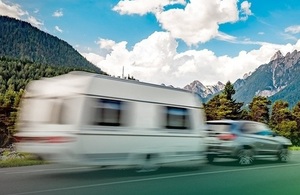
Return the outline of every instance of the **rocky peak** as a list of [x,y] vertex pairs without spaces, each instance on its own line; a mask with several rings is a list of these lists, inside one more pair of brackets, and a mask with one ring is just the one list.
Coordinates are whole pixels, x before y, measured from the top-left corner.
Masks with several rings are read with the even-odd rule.
[[283,57],[284,57],[280,51],[279,49],[272,57],[270,60],[271,61],[282,58]]
[[286,68],[292,67],[294,65],[299,61],[300,57],[300,52],[299,52],[296,50],[295,49],[292,53],[288,52],[285,57],[284,62]]
[[250,70],[249,72],[244,74],[243,77],[243,79],[247,79],[252,73]]
[[219,86],[224,86],[224,84],[222,82],[218,81],[217,84]]
[[196,80],[197,81],[194,81],[188,85],[185,86],[184,89],[194,92],[198,94],[203,98],[205,98],[211,95],[213,95],[219,92],[224,89],[225,85],[221,82],[219,80],[216,85],[212,85],[204,86],[200,81]]
[[196,80],[194,81],[188,85],[187,85],[183,88],[191,91],[195,91],[197,89],[204,89],[205,87],[200,81]]

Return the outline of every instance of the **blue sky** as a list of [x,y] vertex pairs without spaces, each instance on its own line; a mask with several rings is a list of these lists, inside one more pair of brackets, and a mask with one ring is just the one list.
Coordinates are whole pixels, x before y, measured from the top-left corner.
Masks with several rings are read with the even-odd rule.
[[5,15],[29,22],[40,29],[69,43],[90,61],[111,75],[120,76],[124,67],[126,75],[129,74],[142,81],[160,84],[162,83],[182,87],[196,79],[206,85],[212,85],[218,81],[225,82],[229,80],[233,82],[247,73],[252,72],[260,65],[268,62],[275,52],[279,50],[284,54],[300,48],[300,0],[239,0],[151,0],[45,0],[41,1],[33,0],[0,0],[0,14]]

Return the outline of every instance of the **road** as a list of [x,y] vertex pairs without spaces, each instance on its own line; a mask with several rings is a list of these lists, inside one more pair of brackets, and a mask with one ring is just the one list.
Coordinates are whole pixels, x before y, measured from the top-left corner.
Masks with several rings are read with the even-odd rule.
[[101,170],[93,168],[52,164],[25,167],[7,168],[0,169],[0,195],[13,194],[17,195],[37,194],[46,195],[50,194],[61,195],[65,195],[69,194],[73,195],[82,194],[127,195],[136,195],[182,194],[221,195],[233,195],[237,194],[242,195],[300,195],[300,152],[292,152],[290,162],[286,163],[280,163],[276,162],[272,159],[258,160],[255,165],[243,167],[236,165],[235,160],[222,159],[218,159],[214,164],[210,165],[205,164],[201,166],[174,166],[162,167],[154,172],[138,172],[134,169],[129,169]]

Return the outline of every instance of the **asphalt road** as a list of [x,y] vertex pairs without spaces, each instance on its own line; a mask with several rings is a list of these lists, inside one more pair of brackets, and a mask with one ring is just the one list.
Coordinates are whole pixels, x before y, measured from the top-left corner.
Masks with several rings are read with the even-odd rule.
[[57,195],[61,194],[65,195],[70,194],[74,195],[81,194],[90,195],[88,194],[120,195],[126,194],[131,195],[155,195],[162,194],[166,195],[181,194],[222,195],[232,195],[236,194],[243,195],[300,195],[300,152],[293,152],[289,163],[280,163],[276,162],[272,159],[258,160],[255,165],[243,167],[236,165],[236,161],[225,159],[218,159],[214,164],[210,165],[205,164],[201,166],[174,166],[162,167],[154,172],[138,172],[134,169],[112,169],[103,170],[87,167],[70,166],[53,164],[26,167],[6,168],[0,169],[0,195],[13,194],[53,194]]

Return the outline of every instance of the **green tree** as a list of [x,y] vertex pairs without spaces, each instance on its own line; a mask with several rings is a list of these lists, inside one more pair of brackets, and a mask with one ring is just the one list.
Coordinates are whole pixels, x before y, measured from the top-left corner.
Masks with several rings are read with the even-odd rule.
[[228,100],[232,100],[232,97],[235,93],[234,87],[233,86],[229,80],[225,85],[224,91],[223,92]]
[[19,98],[16,97],[20,95],[20,94],[16,92],[10,87],[6,92],[5,94],[1,94],[0,97],[0,147],[3,147],[9,144],[11,138],[12,138],[14,131],[14,127],[16,120],[17,107],[15,106],[19,103],[14,102]]
[[297,125],[297,121],[296,121],[294,116],[290,110],[289,109],[289,105],[286,101],[278,100],[280,101],[276,101],[272,107],[272,111],[271,116],[270,125],[278,134],[286,137],[290,139],[294,145],[298,145],[299,143],[299,139]]
[[293,132],[294,136],[298,139],[296,141],[295,139],[296,145],[298,145],[299,147],[300,143],[300,102],[298,102],[294,107],[292,110],[292,114],[294,118],[294,119],[296,122],[297,127],[294,133]]
[[249,114],[249,119],[255,121],[262,122],[268,124],[269,122],[269,106],[271,105],[271,101],[269,100],[265,97],[259,96],[255,96],[252,101],[249,105],[249,110],[250,110],[248,114]]
[[286,102],[282,100],[279,100],[274,103],[272,107],[272,111],[270,121],[272,126],[275,126],[281,123],[282,121],[287,120],[293,120],[293,118],[291,112],[289,110],[289,104]]
[[232,84],[228,81],[223,92],[215,96],[206,104],[204,106],[207,118],[207,120],[211,120],[230,119],[241,119],[242,115],[242,111],[241,109],[243,105],[243,103],[238,103],[234,100],[232,98],[233,94],[234,96],[235,91]]

